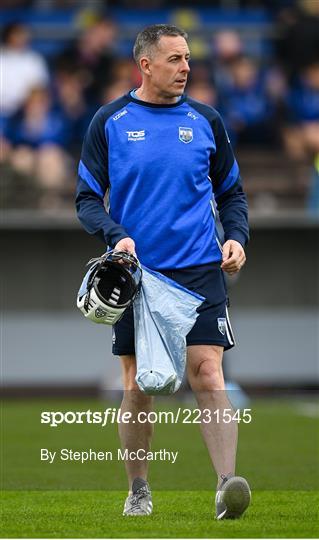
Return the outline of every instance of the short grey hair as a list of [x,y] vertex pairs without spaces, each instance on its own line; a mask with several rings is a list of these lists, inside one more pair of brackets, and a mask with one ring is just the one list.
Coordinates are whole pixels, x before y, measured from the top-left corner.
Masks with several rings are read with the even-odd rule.
[[180,36],[187,40],[188,36],[185,31],[173,25],[163,24],[155,24],[147,27],[138,34],[133,48],[133,55],[136,62],[139,68],[139,60],[144,54],[151,55],[151,48],[155,46],[156,47],[159,41],[162,36],[170,36],[175,37]]

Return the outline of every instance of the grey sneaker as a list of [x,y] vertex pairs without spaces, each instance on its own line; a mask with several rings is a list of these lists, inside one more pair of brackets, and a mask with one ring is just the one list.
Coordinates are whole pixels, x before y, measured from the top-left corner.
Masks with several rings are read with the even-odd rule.
[[132,494],[128,496],[124,505],[123,516],[141,516],[150,515],[153,509],[152,498],[148,483],[143,479],[139,478],[135,478],[132,485]]
[[235,476],[224,476],[216,494],[215,502],[216,508],[216,520],[227,519],[235,519],[240,517],[245,511],[249,505],[251,500],[251,491],[248,482],[243,477]]

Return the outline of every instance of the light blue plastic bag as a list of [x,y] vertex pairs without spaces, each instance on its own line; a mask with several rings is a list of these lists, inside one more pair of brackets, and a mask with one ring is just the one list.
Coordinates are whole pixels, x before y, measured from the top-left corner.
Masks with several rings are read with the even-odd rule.
[[147,394],[169,394],[177,391],[182,381],[186,364],[186,336],[192,328],[198,315],[196,309],[201,305],[205,298],[183,287],[174,281],[158,273],[143,267],[143,276],[141,290],[134,302],[135,342],[135,347],[137,362],[137,368],[136,381],[140,389]]

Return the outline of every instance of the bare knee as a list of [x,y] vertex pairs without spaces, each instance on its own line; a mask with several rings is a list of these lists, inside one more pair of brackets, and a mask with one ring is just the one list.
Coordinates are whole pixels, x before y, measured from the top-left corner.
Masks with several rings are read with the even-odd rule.
[[204,390],[222,390],[224,387],[223,373],[222,372],[221,366],[216,365],[216,363],[211,359],[207,359],[203,358],[200,362],[197,369],[195,374],[195,378],[200,386]]
[[214,350],[208,348],[197,352],[197,355],[192,355],[188,368],[189,381],[193,390],[200,390],[205,391],[220,390],[224,390],[224,381],[222,367],[222,351],[218,350],[216,355]]

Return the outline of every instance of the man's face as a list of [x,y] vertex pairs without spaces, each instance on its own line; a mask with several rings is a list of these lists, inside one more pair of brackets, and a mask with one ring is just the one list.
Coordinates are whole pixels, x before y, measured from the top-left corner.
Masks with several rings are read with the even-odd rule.
[[186,40],[180,36],[162,36],[159,41],[156,48],[154,47],[152,56],[149,62],[149,82],[157,93],[163,96],[170,97],[177,97],[182,95],[184,91],[190,69],[188,63],[189,63],[190,53]]

